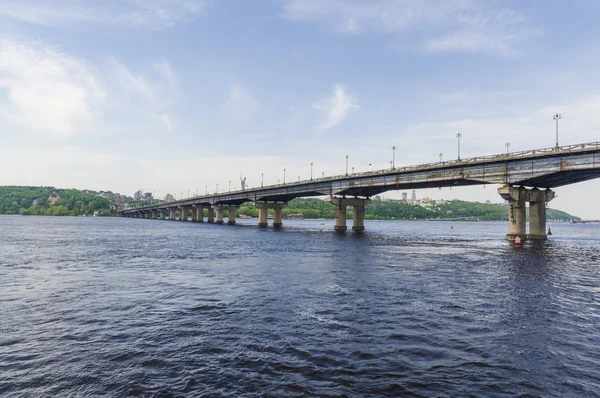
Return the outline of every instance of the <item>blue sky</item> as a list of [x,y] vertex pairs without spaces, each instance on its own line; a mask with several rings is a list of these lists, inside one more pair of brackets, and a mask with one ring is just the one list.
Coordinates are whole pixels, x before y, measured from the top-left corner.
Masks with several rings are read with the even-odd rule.
[[[239,174],[246,176],[251,187],[259,184],[263,172],[266,183],[278,183],[286,167],[288,179],[309,178],[311,161],[316,174],[343,174],[346,154],[357,171],[388,167],[395,144],[397,165],[418,164],[456,157],[456,133],[463,133],[461,157],[504,152],[507,141],[514,151],[555,145],[552,114],[561,112],[560,144],[600,141],[600,23],[600,3],[596,1],[372,0],[270,0],[249,2],[220,0],[24,1],[0,0],[0,141],[3,151],[0,167],[11,172],[0,175],[0,184],[45,185],[118,191],[131,194],[137,189],[178,194],[228,186],[239,187]],[[588,194],[600,195],[600,180],[557,189],[559,197],[551,205],[588,218],[600,218],[600,209]],[[418,196],[501,201],[493,186],[421,191]]]

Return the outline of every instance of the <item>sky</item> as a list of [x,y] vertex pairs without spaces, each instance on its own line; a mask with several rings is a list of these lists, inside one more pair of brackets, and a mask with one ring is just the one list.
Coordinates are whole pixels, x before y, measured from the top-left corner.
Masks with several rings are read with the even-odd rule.
[[[310,178],[311,162],[315,176],[344,174],[346,154],[355,172],[387,168],[395,151],[396,166],[420,164],[457,158],[457,133],[462,133],[461,158],[504,152],[507,141],[513,151],[555,146],[555,123],[551,116],[560,112],[559,139],[560,145],[600,141],[600,2],[593,0],[556,1],[490,0],[295,0],[236,1],[232,0],[26,0],[0,0],[0,185],[48,186],[113,191],[131,195],[140,188],[162,198],[168,192],[180,196],[226,189],[240,188],[240,176],[245,176],[249,187],[280,182],[285,168],[287,181]],[[558,197],[549,206],[589,219],[600,219],[600,179],[555,189]],[[494,185],[417,191],[417,197],[502,202]],[[384,195],[396,199],[402,192],[392,191]]]

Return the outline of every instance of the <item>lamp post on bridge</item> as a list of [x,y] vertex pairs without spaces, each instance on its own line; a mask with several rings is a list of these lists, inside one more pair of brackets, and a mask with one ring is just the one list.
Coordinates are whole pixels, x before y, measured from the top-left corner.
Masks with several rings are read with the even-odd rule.
[[261,173],[261,188],[265,187],[264,186],[264,173]]
[[508,142],[505,144],[507,156],[509,153],[509,149],[511,145],[510,142]]
[[206,184],[205,189],[205,195],[208,195],[208,187]]
[[311,170],[310,179],[312,182],[313,178],[313,162],[311,162]]
[[354,175],[354,172],[355,168],[353,165],[352,170],[352,175]]
[[439,153],[440,163],[442,163],[443,153]]
[[348,161],[349,157],[350,156],[346,155],[346,171],[345,175],[348,176]]
[[556,122],[556,144],[555,148],[557,151],[559,147],[558,138],[558,122],[562,117],[562,115],[557,113],[558,114],[553,115],[553,120],[557,121]]
[[393,170],[394,169],[393,165],[393,161],[390,161],[390,169]]
[[394,145],[392,148],[393,153],[392,166],[392,170],[396,169],[395,168],[395,154],[396,148]]
[[460,162],[460,138],[462,137],[462,133],[458,133],[457,135],[456,133],[456,137],[458,141],[458,159]]
[[283,183],[285,186],[285,180],[286,170],[284,167],[283,172]]
[[231,180],[229,180],[229,192],[231,192]]
[[220,184],[216,183],[216,192],[218,195],[218,185]]

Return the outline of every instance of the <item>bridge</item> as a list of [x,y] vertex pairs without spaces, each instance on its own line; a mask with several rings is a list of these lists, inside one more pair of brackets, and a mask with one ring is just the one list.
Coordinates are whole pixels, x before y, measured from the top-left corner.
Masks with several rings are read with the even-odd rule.
[[[348,206],[354,207],[353,230],[364,231],[364,209],[370,202],[370,197],[391,190],[400,190],[492,184],[502,185],[498,190],[501,197],[508,201],[509,239],[546,239],[546,206],[556,195],[551,189],[600,177],[600,142],[588,143],[484,156],[359,173],[354,173],[200,196],[123,210],[119,214],[128,217],[175,220],[178,212],[180,221],[188,221],[189,212],[192,212],[192,221],[203,222],[206,214],[208,223],[224,224],[224,211],[228,211],[228,224],[235,224],[235,210],[244,202],[254,202],[259,211],[258,227],[267,227],[268,210],[272,209],[274,213],[273,227],[278,228],[282,226],[282,211],[290,200],[300,197],[329,196],[329,201],[335,206],[335,231],[346,232],[346,210]],[[529,234],[526,233],[526,203],[529,203]]]

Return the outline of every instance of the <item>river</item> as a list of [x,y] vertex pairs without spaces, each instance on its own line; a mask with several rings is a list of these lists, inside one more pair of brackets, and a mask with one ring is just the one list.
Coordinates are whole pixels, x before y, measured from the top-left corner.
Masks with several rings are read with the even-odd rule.
[[554,233],[547,242],[515,247],[504,239],[506,223],[367,221],[364,235],[333,233],[333,221],[286,221],[282,231],[256,229],[256,220],[241,220],[234,226],[117,218],[46,217],[0,216],[0,396],[276,396],[392,396],[600,396],[600,224],[550,224]]

